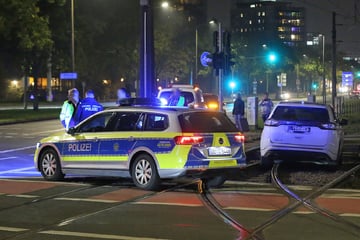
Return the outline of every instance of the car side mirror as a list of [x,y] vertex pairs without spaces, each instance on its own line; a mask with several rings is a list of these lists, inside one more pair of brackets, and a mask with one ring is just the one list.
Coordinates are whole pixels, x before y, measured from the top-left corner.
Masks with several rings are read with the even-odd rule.
[[72,127],[68,129],[67,133],[71,135],[73,135],[75,132],[75,127]]

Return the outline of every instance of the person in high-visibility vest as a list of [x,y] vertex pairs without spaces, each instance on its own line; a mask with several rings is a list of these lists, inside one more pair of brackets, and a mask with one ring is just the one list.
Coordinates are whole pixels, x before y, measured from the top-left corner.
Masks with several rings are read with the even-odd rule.
[[184,106],[185,104],[185,100],[184,96],[181,96],[180,93],[180,89],[176,88],[173,92],[171,96],[169,97],[168,102],[168,106]]
[[75,88],[71,88],[73,89],[68,90],[68,99],[64,101],[59,117],[62,124],[66,130],[67,130],[75,125],[74,116],[75,111],[77,106],[79,102],[79,91]]

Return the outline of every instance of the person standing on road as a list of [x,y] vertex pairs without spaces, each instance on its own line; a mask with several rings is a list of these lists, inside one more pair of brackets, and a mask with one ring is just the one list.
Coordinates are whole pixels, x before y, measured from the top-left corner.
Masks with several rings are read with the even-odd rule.
[[241,119],[244,118],[245,110],[245,106],[244,101],[243,101],[240,93],[238,93],[237,96],[236,101],[235,99],[234,104],[232,112],[236,126],[242,133],[243,131],[243,129],[241,123]]
[[80,101],[75,112],[74,118],[75,124],[76,125],[77,124],[88,117],[98,112],[103,110],[103,106],[99,103],[97,101],[95,98],[95,95],[92,89],[85,92],[85,98]]
[[64,101],[59,117],[62,124],[66,130],[67,130],[72,127],[75,126],[74,115],[76,108],[79,102],[79,91],[75,88],[71,88],[73,89],[68,90],[68,99]]
[[269,98],[269,94],[266,92],[264,95],[263,99],[259,102],[260,110],[262,117],[264,123],[269,116],[273,107],[273,103],[271,99]]

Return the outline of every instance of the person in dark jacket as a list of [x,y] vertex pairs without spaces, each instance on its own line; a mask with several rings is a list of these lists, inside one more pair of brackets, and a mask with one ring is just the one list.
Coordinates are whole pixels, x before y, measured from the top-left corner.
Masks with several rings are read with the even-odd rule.
[[240,131],[243,131],[241,123],[241,119],[244,118],[245,110],[245,106],[244,101],[243,101],[240,93],[238,93],[237,96],[236,101],[235,99],[234,104],[232,112],[236,126]]
[[76,124],[80,122],[90,116],[98,112],[103,110],[103,106],[99,103],[96,101],[94,93],[92,90],[88,90],[85,95],[85,98],[80,101],[75,112],[75,117],[74,115],[75,122]]

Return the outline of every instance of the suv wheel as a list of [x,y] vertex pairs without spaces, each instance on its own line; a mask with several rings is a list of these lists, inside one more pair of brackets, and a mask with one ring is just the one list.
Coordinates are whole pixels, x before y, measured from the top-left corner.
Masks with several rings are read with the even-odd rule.
[[155,190],[159,187],[160,183],[160,178],[158,174],[156,166],[153,159],[149,155],[145,154],[141,154],[135,159],[131,169],[131,174],[134,184],[138,187],[147,190]]

